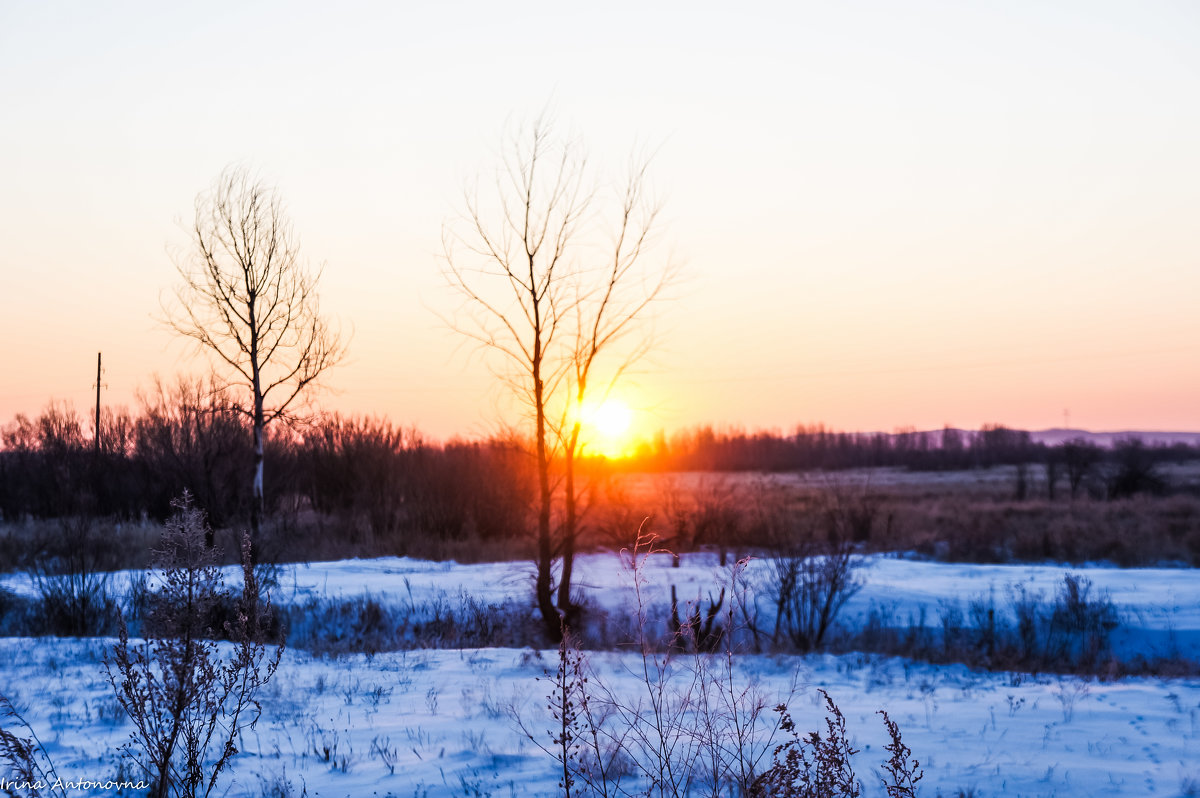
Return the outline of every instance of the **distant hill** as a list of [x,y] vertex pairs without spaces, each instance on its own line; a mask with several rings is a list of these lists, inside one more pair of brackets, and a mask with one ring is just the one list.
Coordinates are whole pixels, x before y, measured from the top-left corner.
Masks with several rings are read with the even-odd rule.
[[[1104,432],[1094,432],[1082,429],[1060,428],[1052,428],[1028,432],[1034,442],[1054,446],[1070,440],[1081,439],[1102,447],[1111,448],[1116,442],[1136,438],[1148,445],[1160,445],[1169,446],[1177,444],[1200,447],[1200,432],[1158,431],[1139,431],[1135,430]],[[937,429],[918,433],[929,436],[932,441],[938,441],[945,430]],[[978,433],[978,430],[951,428],[965,439]],[[1018,432],[1023,431],[1016,428],[1008,428]],[[903,433],[890,433],[894,436]]]
[[1139,439],[1147,444],[1172,445],[1181,443],[1191,446],[1200,445],[1200,432],[1127,431],[1103,432],[1093,432],[1077,429],[1053,428],[1039,431],[1031,431],[1031,435],[1034,440],[1049,445],[1057,445],[1067,441],[1081,438],[1099,446],[1110,447],[1117,442],[1134,438]]

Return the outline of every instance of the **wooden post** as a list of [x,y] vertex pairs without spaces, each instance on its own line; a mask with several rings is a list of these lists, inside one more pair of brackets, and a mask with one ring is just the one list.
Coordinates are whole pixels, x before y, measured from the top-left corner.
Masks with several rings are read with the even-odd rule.
[[100,412],[101,408],[100,404],[101,384],[101,354],[103,353],[98,352],[97,358],[96,397],[95,416],[94,439],[95,452],[98,457],[100,450]]

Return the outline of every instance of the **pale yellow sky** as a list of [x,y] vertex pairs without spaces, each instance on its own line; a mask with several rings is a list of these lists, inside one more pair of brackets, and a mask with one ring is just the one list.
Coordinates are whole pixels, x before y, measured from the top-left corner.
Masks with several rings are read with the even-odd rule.
[[152,316],[176,278],[167,249],[184,245],[194,197],[229,163],[249,164],[280,187],[309,260],[325,264],[321,306],[355,330],[349,363],[330,375],[326,406],[382,414],[436,436],[486,433],[504,410],[485,362],[437,319],[455,303],[438,270],[442,224],[453,215],[464,182],[491,169],[506,120],[534,115],[552,100],[562,127],[586,139],[598,166],[619,167],[633,146],[657,148],[652,182],[666,203],[659,258],[683,264],[684,276],[653,322],[660,345],[628,387],[642,430],[707,422],[783,428],[816,421],[847,430],[1003,423],[1036,429],[1070,422],[1089,429],[1200,429],[1200,10],[1192,3],[781,3],[750,6],[617,3],[574,8],[552,3],[318,4],[17,3],[0,0],[0,422],[62,398],[89,407],[96,350],[104,350],[108,400],[126,404],[153,376],[202,367]]

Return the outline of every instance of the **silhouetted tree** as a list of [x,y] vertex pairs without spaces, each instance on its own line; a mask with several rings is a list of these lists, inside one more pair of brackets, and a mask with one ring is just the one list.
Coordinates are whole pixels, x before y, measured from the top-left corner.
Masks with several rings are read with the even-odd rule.
[[[578,143],[557,141],[544,115],[527,130],[516,130],[505,145],[497,181],[494,219],[475,195],[467,195],[464,223],[444,229],[447,280],[466,299],[466,316],[454,326],[500,356],[507,363],[509,384],[530,410],[537,478],[536,598],[548,635],[556,640],[574,608],[569,594],[577,520],[573,465],[579,446],[578,408],[595,383],[594,364],[633,329],[633,324],[663,283],[661,278],[638,286],[636,267],[656,214],[654,204],[644,202],[644,167],[635,168],[617,207],[617,226],[603,263],[597,266],[590,227],[599,222],[600,195]],[[569,517],[557,536],[552,529],[553,463],[560,451],[565,452],[567,512]],[[563,564],[556,592],[552,579],[555,560]],[[624,361],[619,359],[610,379],[620,375]]]
[[1071,499],[1075,499],[1082,481],[1102,458],[1102,450],[1097,446],[1081,438],[1066,441],[1061,447],[1062,459],[1066,471]]
[[196,201],[192,253],[175,261],[182,283],[175,292],[177,302],[166,311],[168,323],[175,331],[196,341],[198,348],[212,356],[218,367],[249,392],[249,406],[242,410],[250,417],[255,452],[250,524],[257,538],[263,510],[263,451],[265,427],[292,411],[301,395],[345,355],[344,342],[320,313],[316,288],[319,272],[310,272],[299,260],[299,246],[277,192],[240,168],[229,168]]
[[1060,447],[1047,447],[1044,453],[1043,460],[1046,482],[1047,499],[1052,502],[1056,497],[1056,489],[1060,474],[1060,468],[1062,464],[1062,453]]
[[1157,471],[1153,452],[1139,439],[1122,440],[1114,446],[1113,455],[1115,467],[1108,480],[1107,491],[1109,499],[1123,498],[1144,492],[1160,494],[1166,490],[1166,482]]

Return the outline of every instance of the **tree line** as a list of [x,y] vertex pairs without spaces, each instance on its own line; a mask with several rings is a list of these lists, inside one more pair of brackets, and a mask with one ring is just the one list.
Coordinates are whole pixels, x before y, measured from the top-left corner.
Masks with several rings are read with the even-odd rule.
[[[0,516],[5,520],[90,515],[131,520],[169,518],[172,502],[186,488],[217,528],[245,522],[255,500],[246,474],[254,471],[251,420],[237,408],[234,396],[207,380],[181,377],[170,383],[159,381],[140,395],[137,410],[104,408],[97,442],[94,422],[64,403],[50,403],[38,415],[19,415],[0,429]],[[266,483],[265,505],[272,513],[287,508],[350,519],[375,541],[406,534],[449,540],[467,537],[500,540],[524,535],[538,499],[536,465],[526,442],[515,439],[437,442],[385,419],[329,413],[298,424],[274,426],[265,438],[264,457],[274,478]],[[1200,446],[1148,445],[1132,439],[1107,449],[1080,439],[1052,445],[1035,441],[1029,432],[991,425],[976,431],[845,433],[816,426],[800,428],[795,433],[719,431],[707,426],[659,437],[635,456],[606,467],[642,471],[782,471],[891,467],[915,470],[955,470],[1007,465],[1038,465],[1068,492],[1077,493],[1102,464],[1109,465],[1112,493],[1120,496],[1162,488],[1156,469],[1164,463],[1200,459]]]
[[[94,427],[69,405],[53,402],[35,416],[20,415],[0,429],[0,515],[5,521],[87,515],[123,520],[168,519],[173,502],[186,488],[216,528],[241,524],[251,516],[256,498],[247,475],[254,470],[251,419],[239,410],[232,395],[204,380],[182,377],[171,383],[159,382],[140,396],[137,412],[106,408],[101,415],[98,447]],[[351,521],[341,529],[356,529],[376,542],[409,534],[451,540],[469,537],[496,541],[523,535],[532,476],[528,457],[515,442],[502,440],[430,442],[414,429],[400,427],[384,419],[324,414],[301,424],[271,426],[264,440],[264,457],[274,478],[266,482],[265,505],[272,514],[318,513]]]
[[892,467],[921,471],[945,471],[1052,462],[1110,461],[1125,448],[1138,447],[1154,463],[1179,462],[1200,458],[1200,444],[1149,444],[1132,437],[1105,448],[1081,436],[1055,445],[1035,440],[1030,432],[998,425],[986,425],[975,431],[947,427],[940,431],[860,432],[835,431],[822,425],[798,426],[794,432],[719,429],[707,424],[679,431],[670,436],[661,433],[641,445],[630,466],[639,470],[672,471],[774,471]]

